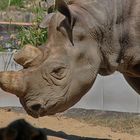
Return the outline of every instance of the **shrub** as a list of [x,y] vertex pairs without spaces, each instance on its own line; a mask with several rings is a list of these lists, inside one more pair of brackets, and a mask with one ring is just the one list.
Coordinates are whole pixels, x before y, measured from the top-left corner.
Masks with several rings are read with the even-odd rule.
[[32,45],[37,47],[38,46],[39,46],[43,44],[47,41],[47,30],[41,29],[36,26],[33,26],[28,28],[22,27],[21,26],[20,31],[17,36],[20,43],[20,47],[22,47],[27,44],[32,44]]
[[3,10],[7,8],[8,6],[8,1],[10,0],[0,0],[0,10]]
[[20,7],[24,7],[24,0],[9,0],[9,6],[16,6],[22,8]]
[[19,8],[24,7],[24,1],[26,0],[0,0],[0,10],[5,10],[7,7],[12,6],[21,7]]
[[42,20],[42,19],[44,16],[44,12],[40,7],[36,7],[35,9],[34,7],[34,13],[36,14],[36,18],[35,21],[37,24],[37,25],[29,27],[22,27],[19,29],[19,33],[17,34],[18,40],[19,40],[21,44],[20,43],[20,47],[22,47],[27,44],[32,44],[32,45],[37,47],[38,46],[42,45],[43,44],[47,41],[47,29],[42,29],[38,27],[38,25]]

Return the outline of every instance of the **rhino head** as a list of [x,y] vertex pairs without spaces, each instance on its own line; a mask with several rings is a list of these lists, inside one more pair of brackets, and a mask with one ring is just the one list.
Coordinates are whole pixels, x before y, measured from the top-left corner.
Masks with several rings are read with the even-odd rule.
[[25,68],[17,72],[10,71],[8,72],[0,72],[0,85],[2,89],[18,96],[21,103],[29,115],[30,115],[36,118],[41,116],[50,115],[64,111],[72,106],[80,100],[82,96],[86,94],[88,90],[92,87],[98,72],[101,63],[100,52],[97,46],[96,40],[91,37],[81,23],[81,19],[74,12],[74,6],[69,6],[62,0],[56,0],[56,7],[58,11],[55,13],[48,14],[40,26],[45,28],[48,27],[48,40],[46,44],[42,47],[37,48],[30,45],[27,45],[15,55],[14,60]]

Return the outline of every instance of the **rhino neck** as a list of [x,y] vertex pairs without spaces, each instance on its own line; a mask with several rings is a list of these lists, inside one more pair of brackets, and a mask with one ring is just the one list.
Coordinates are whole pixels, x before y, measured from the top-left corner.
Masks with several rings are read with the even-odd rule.
[[[81,18],[81,20],[84,24],[84,26],[90,34],[92,37],[92,34],[94,39],[96,33],[96,39],[98,43],[102,56],[102,62],[100,70],[101,75],[109,75],[113,73],[117,70],[119,71],[120,65],[120,64],[123,60],[123,57],[127,48],[132,47],[133,45],[130,39],[131,38],[130,33],[130,29],[131,23],[130,25],[131,20],[131,16],[133,13],[133,9],[135,8],[135,4],[136,0],[132,1],[132,0],[89,0],[83,0],[81,1],[75,0],[75,2],[79,10],[75,10]],[[102,74],[102,70],[103,72],[105,74]]]

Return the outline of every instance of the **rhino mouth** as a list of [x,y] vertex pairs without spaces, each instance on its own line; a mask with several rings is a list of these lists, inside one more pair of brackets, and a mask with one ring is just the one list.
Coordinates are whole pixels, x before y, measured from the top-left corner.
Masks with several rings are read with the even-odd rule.
[[34,111],[29,108],[25,100],[26,99],[20,98],[20,102],[24,108],[27,113],[33,117],[36,118],[42,117],[47,115],[48,116],[55,115],[56,113],[63,112],[57,108],[59,108],[59,103],[55,102],[53,102],[49,103],[49,101],[44,105],[43,106],[39,111]]
[[28,108],[26,104],[25,99],[21,98],[19,99],[21,104],[25,110],[28,114],[35,118],[39,118],[39,115],[37,113],[33,112]]

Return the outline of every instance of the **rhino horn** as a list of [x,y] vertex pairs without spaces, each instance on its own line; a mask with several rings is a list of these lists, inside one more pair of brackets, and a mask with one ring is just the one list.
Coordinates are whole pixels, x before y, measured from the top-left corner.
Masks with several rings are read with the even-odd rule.
[[16,53],[15,52],[14,59],[17,63],[21,65],[25,68],[34,66],[34,65],[38,64],[42,56],[42,51],[38,48],[31,45],[26,45],[26,46],[21,49],[21,50]]
[[19,97],[20,97],[24,96],[25,92],[25,86],[26,88],[23,76],[23,72],[21,71],[16,72],[12,71],[8,71],[10,72],[0,72],[0,86],[4,91],[9,92],[18,96]]

